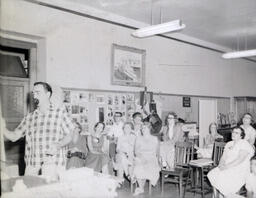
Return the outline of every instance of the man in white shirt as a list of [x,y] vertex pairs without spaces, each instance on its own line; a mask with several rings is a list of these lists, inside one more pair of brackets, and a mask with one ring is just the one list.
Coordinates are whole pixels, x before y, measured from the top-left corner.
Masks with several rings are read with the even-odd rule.
[[109,130],[108,135],[108,136],[116,139],[121,136],[123,135],[123,124],[124,124],[122,120],[122,113],[120,112],[115,112],[114,115],[114,123]]
[[123,135],[123,126],[124,124],[122,120],[122,113],[120,112],[115,112],[114,115],[114,123],[110,128],[107,135],[109,140],[109,156],[112,162],[115,162],[116,148],[117,141],[119,137]]
[[[67,150],[66,146],[72,141],[73,135],[73,131],[75,127],[70,117],[64,108],[56,107],[49,101],[52,95],[52,88],[48,83],[44,82],[35,82],[33,90],[33,98],[37,107],[34,111],[25,116],[17,128],[13,131],[9,131],[6,127],[3,121],[4,129],[4,137],[8,140],[14,142],[23,137],[26,137],[25,156],[24,156],[26,164],[25,175],[39,175],[41,169],[42,172],[43,165],[49,162],[53,165],[57,165],[56,171],[65,170],[66,164],[66,152]],[[47,169],[45,174],[51,173],[51,169]]]

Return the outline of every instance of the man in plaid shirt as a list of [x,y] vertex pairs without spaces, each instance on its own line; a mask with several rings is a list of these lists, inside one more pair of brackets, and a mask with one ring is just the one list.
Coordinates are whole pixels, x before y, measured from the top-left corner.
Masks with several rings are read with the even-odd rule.
[[47,159],[49,155],[53,157],[51,162],[57,166],[57,170],[61,170],[65,169],[66,163],[66,145],[71,141],[73,136],[73,132],[75,127],[71,119],[64,108],[57,108],[53,106],[50,102],[50,98],[52,94],[52,89],[48,83],[42,82],[35,82],[33,90],[33,96],[37,107],[34,111],[30,113],[24,118],[16,129],[12,132],[6,129],[4,135],[6,138],[12,141],[16,141],[22,137],[26,136],[25,157],[26,166],[25,175],[38,175],[43,163],[45,163],[45,159]]

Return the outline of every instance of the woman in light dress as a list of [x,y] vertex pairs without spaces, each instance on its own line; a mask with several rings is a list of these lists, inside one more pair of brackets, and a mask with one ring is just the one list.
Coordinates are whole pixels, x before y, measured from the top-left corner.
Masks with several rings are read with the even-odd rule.
[[157,137],[153,136],[150,133],[152,125],[148,122],[144,122],[142,126],[142,135],[137,137],[136,139],[135,146],[135,156],[134,165],[133,178],[138,182],[138,186],[135,190],[134,195],[137,195],[143,193],[146,180],[150,180],[151,184],[154,186],[157,182],[159,178],[159,174],[160,168],[158,162],[159,141],[158,141]]
[[131,177],[132,173],[133,164],[134,156],[134,149],[136,136],[133,133],[134,126],[133,125],[131,122],[125,122],[123,126],[124,135],[123,135],[118,138],[117,145],[117,149],[116,162],[115,169],[117,170],[117,174],[119,178],[123,178],[123,174],[124,174],[129,178]]
[[203,158],[211,158],[212,156],[213,148],[215,140],[222,140],[223,138],[224,137],[219,134],[218,135],[217,128],[217,124],[214,122],[209,125],[209,132],[203,140],[204,144],[202,148],[200,148],[196,146],[194,147],[197,149],[198,157]]
[[228,142],[226,145],[218,166],[210,171],[207,176],[208,176],[210,182],[214,188],[214,193],[217,189],[221,193],[220,195],[231,197],[237,193],[241,187],[245,184],[246,178],[250,171],[250,158],[254,155],[254,151],[252,147],[248,142],[249,141],[244,140],[245,135],[244,130],[240,127],[235,127],[232,131],[232,141]]
[[182,126],[181,124],[177,122],[177,116],[175,112],[169,112],[165,120],[165,127],[164,125],[161,132],[162,136],[162,141],[160,144],[160,159],[161,165],[163,168],[167,168],[169,169],[174,168],[175,150],[175,143],[179,141],[184,141],[184,134],[182,130]]

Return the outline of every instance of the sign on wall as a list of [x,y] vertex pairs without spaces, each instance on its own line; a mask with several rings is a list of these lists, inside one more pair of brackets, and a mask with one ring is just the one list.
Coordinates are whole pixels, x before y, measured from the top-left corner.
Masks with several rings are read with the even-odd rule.
[[183,97],[183,107],[191,107],[191,98],[189,97]]

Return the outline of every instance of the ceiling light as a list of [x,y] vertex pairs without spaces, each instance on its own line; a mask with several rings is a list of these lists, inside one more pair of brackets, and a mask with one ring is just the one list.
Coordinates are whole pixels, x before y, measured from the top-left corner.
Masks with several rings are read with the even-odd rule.
[[149,26],[147,27],[141,28],[132,33],[133,36],[138,37],[147,37],[159,34],[163,34],[166,33],[180,30],[185,28],[185,24],[182,24],[181,20],[175,20],[173,21],[156,25]]
[[254,49],[250,50],[238,51],[226,53],[222,55],[222,58],[229,59],[236,58],[240,58],[247,57],[256,56],[256,49]]

